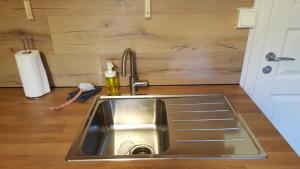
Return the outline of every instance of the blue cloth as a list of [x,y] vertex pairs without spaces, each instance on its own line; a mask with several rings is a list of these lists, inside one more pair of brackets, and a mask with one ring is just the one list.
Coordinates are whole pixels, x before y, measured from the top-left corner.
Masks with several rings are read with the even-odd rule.
[[[96,86],[94,90],[87,91],[82,93],[77,99],[76,101],[82,103],[86,101],[94,95],[100,91],[101,91],[101,87],[100,86]],[[79,89],[78,89],[74,91],[73,91],[68,94],[67,100],[69,100],[73,98],[79,91]]]

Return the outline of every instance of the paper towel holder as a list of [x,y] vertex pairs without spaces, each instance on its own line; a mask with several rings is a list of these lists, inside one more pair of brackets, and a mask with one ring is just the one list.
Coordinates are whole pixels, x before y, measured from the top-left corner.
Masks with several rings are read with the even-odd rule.
[[31,53],[31,50],[28,38],[26,34],[25,33],[21,33],[20,35],[20,39],[21,38],[24,50],[23,54],[27,54]]
[[16,61],[21,81],[25,96],[28,99],[39,99],[43,98],[46,94],[50,93],[51,91],[46,71],[44,67],[43,63],[41,59],[40,52],[37,50],[31,50],[31,53],[26,53],[25,54],[23,50],[16,53],[15,56]]
[[37,50],[32,50],[30,46],[30,40],[26,34],[27,33],[21,32],[19,34],[23,44],[24,50],[20,51],[15,54],[15,57],[17,64],[25,95],[26,99],[32,99],[34,100],[43,98],[46,95],[51,92],[51,91],[46,71],[41,58],[40,52]]

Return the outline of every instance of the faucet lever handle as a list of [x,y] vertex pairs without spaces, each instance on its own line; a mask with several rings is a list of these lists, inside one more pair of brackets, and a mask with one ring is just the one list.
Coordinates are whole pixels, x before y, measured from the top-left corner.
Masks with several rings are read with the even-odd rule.
[[146,81],[137,81],[134,83],[134,87],[146,87],[150,84]]

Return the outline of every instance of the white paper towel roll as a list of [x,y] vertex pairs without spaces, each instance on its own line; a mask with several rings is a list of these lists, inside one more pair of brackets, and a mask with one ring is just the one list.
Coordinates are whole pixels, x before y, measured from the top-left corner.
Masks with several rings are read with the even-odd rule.
[[31,50],[31,53],[24,53],[24,51],[16,52],[15,57],[19,73],[24,91],[26,97],[38,97],[50,92],[50,88],[46,72],[41,59],[39,51],[35,50]]

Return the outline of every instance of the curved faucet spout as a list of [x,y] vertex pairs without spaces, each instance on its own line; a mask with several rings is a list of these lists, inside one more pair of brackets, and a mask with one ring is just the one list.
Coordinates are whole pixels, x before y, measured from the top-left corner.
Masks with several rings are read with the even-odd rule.
[[136,77],[136,69],[135,54],[132,49],[128,48],[126,48],[123,53],[122,58],[122,65],[121,74],[124,78],[126,75],[127,64],[127,59],[129,55],[130,63],[130,69],[131,77]]
[[127,59],[129,56],[130,62],[130,78],[129,76],[130,89],[131,95],[135,95],[136,87],[144,87],[148,86],[148,82],[146,81],[138,81],[137,73],[136,68],[136,61],[135,52],[130,48],[126,48],[123,53],[122,57],[121,74],[124,78],[126,75]]

